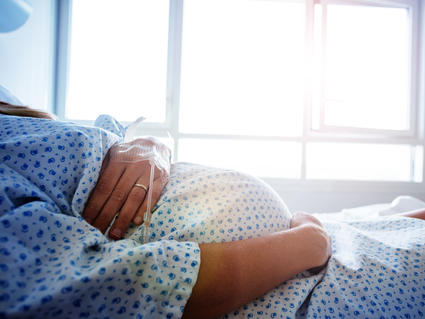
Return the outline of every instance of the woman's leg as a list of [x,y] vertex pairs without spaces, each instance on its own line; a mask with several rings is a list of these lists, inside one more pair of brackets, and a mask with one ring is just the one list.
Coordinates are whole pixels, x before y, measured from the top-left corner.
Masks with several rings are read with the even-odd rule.
[[422,209],[415,210],[400,214],[400,216],[415,218],[425,220],[425,209],[422,208]]

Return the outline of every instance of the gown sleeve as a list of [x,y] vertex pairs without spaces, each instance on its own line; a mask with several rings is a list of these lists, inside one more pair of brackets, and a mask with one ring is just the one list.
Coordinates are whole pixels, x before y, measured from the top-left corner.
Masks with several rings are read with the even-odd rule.
[[41,119],[28,119],[0,115],[0,317],[35,318],[180,318],[197,278],[200,262],[200,251],[197,243],[166,240],[143,244],[131,239],[110,241],[99,231],[84,221],[80,215],[90,192],[96,182],[102,159],[109,147],[118,140],[118,136],[98,128],[79,126],[75,124]]

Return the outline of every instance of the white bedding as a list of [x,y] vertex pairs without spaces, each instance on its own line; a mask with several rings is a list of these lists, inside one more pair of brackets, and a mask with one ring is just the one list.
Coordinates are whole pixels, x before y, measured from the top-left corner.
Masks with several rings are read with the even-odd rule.
[[344,221],[351,220],[358,220],[376,218],[384,216],[388,216],[400,213],[417,210],[422,208],[425,209],[425,202],[418,199],[414,197],[408,196],[399,196],[390,203],[385,203],[370,205],[344,209],[338,212],[323,213],[319,213],[313,214],[319,219],[323,221],[328,220]]

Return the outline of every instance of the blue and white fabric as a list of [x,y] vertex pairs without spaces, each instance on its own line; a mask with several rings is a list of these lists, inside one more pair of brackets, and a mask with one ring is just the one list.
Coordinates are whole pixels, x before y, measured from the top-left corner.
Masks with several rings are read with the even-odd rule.
[[[103,129],[43,119],[23,118],[0,115],[0,318],[180,318],[197,277],[200,261],[199,247],[195,242],[166,240],[143,244],[134,239],[111,241],[84,221],[80,216],[86,201],[97,180],[103,157],[111,145],[121,138]],[[99,120],[108,128],[121,128],[119,124],[106,116]]]

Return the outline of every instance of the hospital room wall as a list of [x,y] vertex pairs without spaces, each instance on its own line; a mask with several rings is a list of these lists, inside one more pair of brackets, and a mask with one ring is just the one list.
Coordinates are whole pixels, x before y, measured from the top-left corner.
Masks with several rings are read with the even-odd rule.
[[7,88],[20,98],[26,104],[35,107],[47,110],[52,110],[55,56],[55,20],[56,12],[55,0],[25,0],[33,6],[33,11],[31,16],[24,26],[13,32],[0,34],[0,84]]

